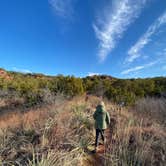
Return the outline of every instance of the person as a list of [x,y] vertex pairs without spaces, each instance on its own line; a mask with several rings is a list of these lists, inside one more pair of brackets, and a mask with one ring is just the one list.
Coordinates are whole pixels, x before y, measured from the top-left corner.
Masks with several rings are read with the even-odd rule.
[[105,129],[107,129],[110,123],[110,118],[109,114],[106,110],[105,105],[103,101],[101,101],[99,105],[96,108],[96,110],[94,114],[93,113],[93,117],[95,121],[96,135],[95,144],[95,148],[94,152],[98,152],[97,151],[99,140],[99,136],[100,134],[103,142],[103,144],[105,144],[105,140],[104,133]]

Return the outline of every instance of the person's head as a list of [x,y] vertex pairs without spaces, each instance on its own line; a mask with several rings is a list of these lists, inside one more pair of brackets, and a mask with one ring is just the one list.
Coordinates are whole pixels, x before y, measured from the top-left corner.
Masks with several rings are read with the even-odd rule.
[[100,106],[105,107],[105,105],[103,101],[100,101],[99,104]]

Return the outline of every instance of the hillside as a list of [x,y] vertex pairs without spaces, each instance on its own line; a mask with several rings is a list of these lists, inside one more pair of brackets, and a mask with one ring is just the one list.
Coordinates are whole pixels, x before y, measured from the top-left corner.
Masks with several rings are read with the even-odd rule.
[[46,76],[42,74],[25,74],[14,72],[8,72],[1,69],[0,76],[0,90],[6,91],[10,93],[14,93],[18,96],[24,98],[30,105],[34,105],[34,104],[39,102],[43,102],[43,98],[47,90],[47,94],[55,95],[61,93],[68,97],[72,97],[86,93],[91,95],[102,96],[112,101],[112,102],[121,103],[123,102],[126,105],[131,105],[135,103],[135,101],[141,98],[149,96],[154,97],[166,97],[166,77],[162,77],[139,79],[141,78],[135,79],[120,79],[105,75],[98,76],[94,76],[82,78],[77,78],[73,76],[65,76],[61,75],[53,76]]
[[6,72],[8,71],[4,71],[6,70],[0,68],[0,78],[7,80],[11,80],[13,78]]

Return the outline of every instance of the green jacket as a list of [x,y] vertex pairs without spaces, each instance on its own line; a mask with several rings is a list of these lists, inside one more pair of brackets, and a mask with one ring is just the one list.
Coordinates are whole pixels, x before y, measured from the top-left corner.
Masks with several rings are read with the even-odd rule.
[[93,113],[93,117],[95,120],[95,128],[98,129],[106,129],[110,123],[110,117],[108,112],[106,111],[104,106],[100,105],[99,104],[96,108],[96,110],[94,114]]

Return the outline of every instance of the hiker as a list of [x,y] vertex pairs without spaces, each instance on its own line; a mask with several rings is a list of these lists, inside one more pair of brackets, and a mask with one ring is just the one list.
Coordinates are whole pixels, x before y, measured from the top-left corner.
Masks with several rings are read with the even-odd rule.
[[94,152],[98,151],[97,150],[99,138],[99,135],[101,135],[102,140],[105,145],[105,140],[104,133],[105,129],[107,129],[110,123],[110,117],[108,112],[106,111],[104,102],[102,101],[96,108],[96,110],[94,114],[93,113],[93,117],[95,121],[96,135],[95,144],[95,148]]

